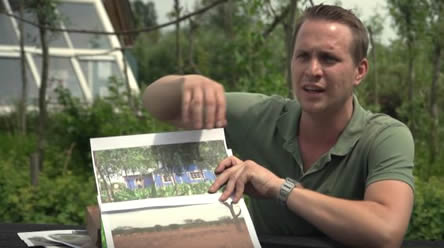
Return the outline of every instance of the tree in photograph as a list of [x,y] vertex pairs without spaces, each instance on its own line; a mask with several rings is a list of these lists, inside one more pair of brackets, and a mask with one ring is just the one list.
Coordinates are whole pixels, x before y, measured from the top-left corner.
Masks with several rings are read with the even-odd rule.
[[[226,157],[225,147],[222,141],[208,141],[206,142],[199,142],[185,143],[151,146],[153,158],[161,165],[159,172],[172,178],[174,191],[173,195],[177,195],[180,190],[176,180],[175,175],[182,175],[188,171],[195,165],[203,176],[203,170],[214,170],[219,162]],[[183,187],[189,187],[188,185]]]
[[130,175],[134,175],[138,174],[140,177],[153,171],[157,168],[157,163],[153,158],[150,147],[133,147],[135,148],[111,149],[112,150],[95,151],[94,155],[96,170],[102,180],[100,185],[106,193],[109,200],[112,201],[115,199],[115,193],[112,184],[112,178],[124,177]]

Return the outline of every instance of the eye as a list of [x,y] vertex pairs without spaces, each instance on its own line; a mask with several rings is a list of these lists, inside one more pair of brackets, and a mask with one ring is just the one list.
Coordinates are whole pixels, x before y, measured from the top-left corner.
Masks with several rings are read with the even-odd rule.
[[305,52],[298,52],[300,53],[296,53],[295,58],[296,59],[300,60],[305,61],[309,59],[309,54]]
[[335,63],[339,62],[339,59],[332,55],[328,54],[322,54],[320,57],[321,61],[326,64],[329,65],[335,64]]

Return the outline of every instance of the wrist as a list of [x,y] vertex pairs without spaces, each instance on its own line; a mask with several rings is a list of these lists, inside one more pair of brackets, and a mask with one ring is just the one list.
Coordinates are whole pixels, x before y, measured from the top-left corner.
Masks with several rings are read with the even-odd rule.
[[280,205],[285,206],[287,206],[287,201],[291,192],[296,188],[302,188],[302,186],[299,182],[294,179],[287,177],[280,186],[278,194],[277,199]]
[[279,196],[281,187],[285,182],[285,178],[279,178],[276,183],[274,187],[272,193],[273,191],[273,198],[275,199],[279,199]]

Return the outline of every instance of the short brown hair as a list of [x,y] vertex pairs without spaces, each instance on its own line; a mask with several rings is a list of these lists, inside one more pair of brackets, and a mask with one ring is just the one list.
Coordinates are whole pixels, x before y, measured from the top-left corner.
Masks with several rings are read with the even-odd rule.
[[367,57],[367,52],[369,40],[367,31],[360,19],[355,16],[351,10],[347,10],[341,7],[332,5],[326,5],[320,4],[308,8],[304,11],[302,16],[298,19],[296,23],[295,30],[293,38],[293,47],[295,44],[296,38],[301,27],[303,23],[307,20],[319,20],[332,21],[340,23],[345,25],[349,27],[352,33],[353,38],[351,48],[351,53],[354,63],[358,64],[362,59]]

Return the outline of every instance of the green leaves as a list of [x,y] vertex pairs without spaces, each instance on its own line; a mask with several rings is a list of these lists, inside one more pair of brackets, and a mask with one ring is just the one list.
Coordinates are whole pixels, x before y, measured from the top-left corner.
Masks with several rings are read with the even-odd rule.
[[443,178],[432,177],[428,180],[424,181],[417,179],[415,183],[416,184],[415,195],[415,205],[406,237],[407,239],[418,240],[444,240],[444,183]]
[[27,163],[17,168],[9,161],[2,160],[0,163],[0,179],[3,183],[0,192],[0,213],[4,222],[50,223],[83,224],[85,219],[84,217],[85,207],[96,203],[95,198],[95,188],[92,176],[86,179],[80,176],[69,174],[55,178],[49,178],[43,173],[39,179],[39,186],[34,187],[29,184],[29,173],[26,169]]

